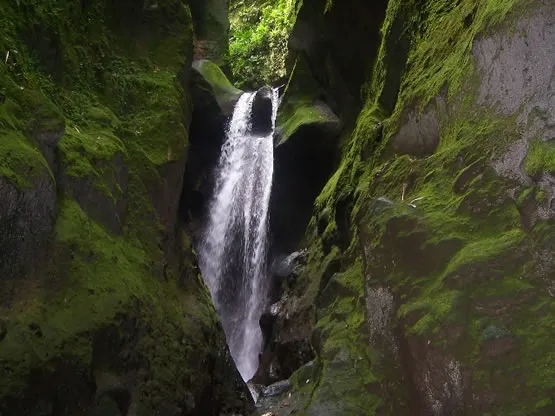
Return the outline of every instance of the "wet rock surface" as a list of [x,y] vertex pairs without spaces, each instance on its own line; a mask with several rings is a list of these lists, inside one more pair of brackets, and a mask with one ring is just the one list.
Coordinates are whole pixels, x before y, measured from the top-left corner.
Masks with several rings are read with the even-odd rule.
[[273,129],[272,122],[272,111],[273,113],[272,97],[273,93],[271,88],[267,87],[262,87],[256,92],[252,106],[251,119],[251,130],[252,134],[259,137],[266,136],[272,133]]
[[[57,212],[57,200],[55,183],[47,170],[43,169],[39,176],[32,179],[29,187],[20,189],[0,176],[0,193],[2,197],[0,201],[0,272],[2,283],[13,279],[22,280],[39,271],[42,266],[47,259],[54,231],[54,225]],[[4,292],[2,297],[10,294]]]
[[433,154],[437,147],[440,139],[439,126],[439,119],[445,107],[445,103],[442,98],[438,98],[434,104],[428,106],[424,112],[420,113],[417,111],[409,111],[403,124],[399,132],[392,136],[389,142],[394,152],[401,154],[408,154],[413,156],[422,157]]

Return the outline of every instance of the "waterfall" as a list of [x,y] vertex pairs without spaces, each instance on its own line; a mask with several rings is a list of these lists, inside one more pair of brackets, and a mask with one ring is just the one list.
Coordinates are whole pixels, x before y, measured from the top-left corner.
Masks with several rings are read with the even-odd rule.
[[236,104],[222,149],[217,171],[214,194],[209,207],[209,215],[199,252],[200,267],[220,317],[232,355],[244,380],[248,381],[256,372],[258,365],[258,356],[262,348],[262,336],[259,324],[260,317],[267,305],[267,258],[268,214],[273,172],[273,134],[279,98],[277,90],[272,90],[272,132],[266,136],[257,136],[251,132],[251,117],[256,93],[244,93]]

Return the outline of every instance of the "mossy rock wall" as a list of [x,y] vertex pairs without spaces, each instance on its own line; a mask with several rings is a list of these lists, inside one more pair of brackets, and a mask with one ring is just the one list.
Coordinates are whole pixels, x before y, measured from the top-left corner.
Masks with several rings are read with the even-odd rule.
[[555,374],[551,341],[555,335],[554,314],[553,224],[551,170],[552,108],[545,104],[555,96],[552,80],[555,9],[552,2],[506,1],[389,1],[382,29],[382,42],[372,72],[361,91],[365,103],[354,128],[342,144],[340,165],[317,199],[313,216],[304,239],[308,250],[307,268],[288,291],[285,309],[290,321],[281,324],[289,331],[312,324],[310,340],[317,354],[310,376],[304,367],[291,377],[294,387],[289,410],[308,415],[482,415],[486,414],[549,415],[554,413]]
[[250,406],[250,398],[231,359],[220,324],[198,270],[187,230],[177,214],[186,162],[190,116],[189,76],[193,52],[193,24],[188,4],[180,0],[147,1],[139,0],[42,1],[22,0],[0,4],[0,206],[0,414],[5,415],[216,415],[242,411]]

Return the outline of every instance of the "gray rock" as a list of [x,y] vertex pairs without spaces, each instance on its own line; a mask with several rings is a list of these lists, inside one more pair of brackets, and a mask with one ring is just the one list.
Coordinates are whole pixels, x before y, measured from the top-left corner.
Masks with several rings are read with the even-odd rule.
[[272,100],[273,93],[272,89],[268,87],[262,87],[257,91],[253,102],[251,114],[251,129],[252,133],[258,136],[267,136],[272,133],[273,125],[272,117],[273,115],[273,98]]
[[272,273],[277,276],[282,278],[290,276],[293,273],[297,274],[298,270],[301,266],[301,262],[304,257],[308,254],[306,249],[294,252],[284,258],[279,258],[274,261],[272,265]]
[[115,400],[108,395],[104,395],[97,399],[95,403],[91,409],[86,416],[121,416],[122,414]]
[[423,157],[433,154],[439,143],[440,138],[438,113],[441,113],[444,107],[444,103],[442,97],[437,97],[435,104],[429,104],[421,115],[417,110],[412,110],[405,114],[405,120],[399,131],[390,138],[390,144],[394,152],[400,154],[406,154],[418,157]]
[[189,2],[195,25],[195,29],[196,43],[195,47],[196,53],[196,59],[204,58],[213,60],[219,64],[224,64],[228,53],[229,7],[229,0],[192,0]]
[[56,188],[54,181],[45,168],[39,175],[30,179],[30,186],[20,189],[6,179],[0,177],[0,226],[0,276],[2,280],[19,279],[33,273],[47,257],[52,237],[57,209]]
[[380,348],[377,348],[378,351],[388,350],[393,352],[396,357],[398,354],[398,347],[393,330],[394,326],[393,322],[395,317],[396,309],[393,293],[387,287],[371,287],[368,285],[365,296],[366,300],[367,318],[370,340],[375,347],[377,343]]
[[526,187],[537,186],[546,194],[545,202],[535,202],[526,209],[526,222],[531,226],[539,219],[555,218],[555,208],[552,203],[555,198],[555,180],[549,172],[544,172],[533,179],[526,173],[523,166],[533,140],[551,140],[555,138],[555,5],[548,1],[541,3],[532,15],[519,19],[514,29],[502,30],[480,38],[474,43],[473,52],[481,78],[478,100],[478,104],[494,108],[503,115],[516,117],[520,139],[514,142],[504,154],[492,161],[491,165],[499,175],[512,179]]
[[284,380],[273,384],[267,387],[263,390],[262,395],[265,397],[272,397],[281,395],[291,389],[291,382],[288,380]]
[[0,342],[3,341],[7,334],[7,327],[6,323],[2,320],[0,320]]
[[523,129],[522,133],[524,140],[539,137],[545,140],[555,139],[555,5],[551,2],[545,1],[543,7],[539,6],[531,16],[519,19],[515,27],[482,37],[475,42],[473,52],[482,80],[477,103],[495,108],[503,114],[508,115],[518,114],[517,122]]

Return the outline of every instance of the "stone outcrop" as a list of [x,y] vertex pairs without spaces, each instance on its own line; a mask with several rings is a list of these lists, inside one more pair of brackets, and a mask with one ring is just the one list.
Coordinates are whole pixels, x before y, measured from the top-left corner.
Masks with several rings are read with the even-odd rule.
[[233,112],[234,107],[242,92],[233,86],[219,67],[213,62],[204,59],[194,61],[192,66],[195,76],[193,80],[194,90],[194,101],[198,108],[199,113],[208,113],[212,112],[209,107],[214,100],[217,104],[221,112],[226,116],[230,116]]
[[254,135],[261,136],[266,136],[271,134],[273,129],[272,121],[273,111],[272,89],[268,87],[261,87],[255,94],[252,107],[251,120],[250,119],[251,127],[251,131]]

